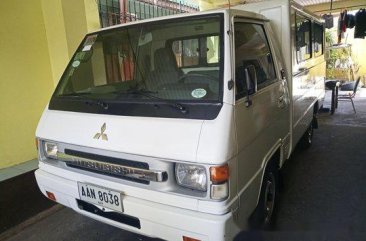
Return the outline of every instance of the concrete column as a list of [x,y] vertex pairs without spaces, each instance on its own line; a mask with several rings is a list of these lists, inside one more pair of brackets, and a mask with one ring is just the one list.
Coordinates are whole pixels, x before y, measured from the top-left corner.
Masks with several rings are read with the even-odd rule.
[[73,1],[75,0],[42,0],[42,7],[49,51],[54,85],[57,84],[68,62],[86,33],[96,30],[100,27],[97,1],[93,0]]
[[[201,11],[212,9],[225,7],[229,5],[229,0],[199,0],[199,6]],[[246,1],[238,0],[230,0],[230,4],[233,5],[241,3]]]

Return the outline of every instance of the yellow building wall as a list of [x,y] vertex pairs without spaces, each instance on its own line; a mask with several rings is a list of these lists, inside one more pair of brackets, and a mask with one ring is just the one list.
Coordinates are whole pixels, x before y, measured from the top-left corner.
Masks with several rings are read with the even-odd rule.
[[[228,6],[229,5],[229,1],[227,0],[199,0],[199,6],[201,11],[203,11],[217,8],[224,7]],[[246,1],[240,0],[230,0],[230,3],[232,6],[236,4],[244,3]]]
[[366,53],[366,39],[362,39],[356,38],[357,39],[351,38],[353,39],[350,39],[349,43],[352,44],[352,55],[355,62],[356,63],[358,64],[360,68],[358,72],[356,78],[357,76],[361,76],[363,77],[362,82],[363,80],[363,84],[366,84],[366,57],[365,59]]
[[0,168],[6,167],[32,159],[36,157],[36,151],[34,137],[37,124],[41,114],[51,94],[53,88],[51,68],[41,4],[40,0],[25,1],[23,0],[2,0],[0,3],[0,22],[3,23],[0,29],[0,116]]
[[95,0],[84,0],[85,12],[86,16],[87,31],[90,32],[94,31],[100,28],[99,14],[98,7]]
[[36,127],[43,110],[46,106],[52,93],[73,53],[86,33],[99,28],[99,18],[96,0],[85,0],[81,1],[67,0],[1,0],[0,5],[0,21],[4,23],[0,30],[0,127],[0,169],[33,159],[37,156],[34,139]]

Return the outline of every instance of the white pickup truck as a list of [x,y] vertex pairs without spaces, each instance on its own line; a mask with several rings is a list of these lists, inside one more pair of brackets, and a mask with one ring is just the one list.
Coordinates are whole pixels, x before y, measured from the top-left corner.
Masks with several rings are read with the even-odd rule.
[[316,113],[324,98],[325,63],[324,58],[324,29],[320,20],[289,0],[274,0],[197,13],[171,16],[123,24],[87,34],[69,63],[39,123],[36,134],[39,153],[39,168],[35,173],[40,190],[49,198],[73,209],[79,213],[120,228],[148,236],[171,240],[195,241],[232,240],[239,231],[249,227],[264,228],[270,225],[278,196],[278,171],[299,142],[305,147],[311,145],[313,128],[317,126]]

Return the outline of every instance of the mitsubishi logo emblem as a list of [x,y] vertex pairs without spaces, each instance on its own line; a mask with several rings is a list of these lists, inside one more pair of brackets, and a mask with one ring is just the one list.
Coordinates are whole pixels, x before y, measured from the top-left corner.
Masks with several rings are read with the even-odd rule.
[[108,141],[108,137],[107,134],[103,133],[106,131],[106,123],[104,123],[101,128],[101,132],[99,134],[99,132],[94,135],[94,139],[98,139],[101,138],[103,140]]

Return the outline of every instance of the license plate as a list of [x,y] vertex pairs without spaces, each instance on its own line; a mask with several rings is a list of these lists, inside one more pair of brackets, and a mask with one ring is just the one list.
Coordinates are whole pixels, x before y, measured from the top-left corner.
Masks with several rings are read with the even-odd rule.
[[121,212],[123,212],[123,207],[121,197],[121,193],[102,187],[95,186],[90,184],[80,183],[78,183],[78,187],[80,199],[87,202],[98,205],[103,207]]

